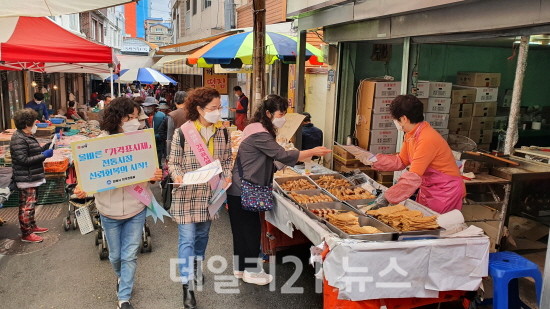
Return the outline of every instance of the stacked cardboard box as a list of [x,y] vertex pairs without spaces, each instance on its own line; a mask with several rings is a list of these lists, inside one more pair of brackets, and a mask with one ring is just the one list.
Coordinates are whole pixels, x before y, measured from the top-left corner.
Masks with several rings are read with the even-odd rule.
[[451,111],[451,119],[449,125],[450,133],[467,136],[478,144],[478,148],[488,150],[490,144],[492,140],[493,129],[497,108],[498,87],[500,86],[500,73],[460,72],[457,75],[457,86],[454,87],[451,99],[452,104]]
[[417,97],[424,103],[425,120],[446,139],[447,139],[449,133],[448,126],[451,103],[451,96],[452,84],[444,82],[419,82],[417,86]]
[[390,115],[389,106],[395,97],[400,94],[401,83],[393,81],[367,80],[363,80],[359,88],[359,98],[356,125],[358,142],[360,147],[367,149],[374,153],[395,153],[397,142],[397,130]]

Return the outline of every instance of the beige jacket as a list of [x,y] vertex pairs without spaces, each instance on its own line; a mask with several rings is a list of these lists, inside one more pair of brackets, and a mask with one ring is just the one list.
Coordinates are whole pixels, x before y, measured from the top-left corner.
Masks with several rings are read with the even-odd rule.
[[[100,192],[94,194],[96,206],[99,212],[103,215],[112,219],[125,219],[130,218],[140,213],[146,206],[126,191],[125,188],[116,188],[116,189]],[[142,183],[142,187],[148,187],[150,183]]]

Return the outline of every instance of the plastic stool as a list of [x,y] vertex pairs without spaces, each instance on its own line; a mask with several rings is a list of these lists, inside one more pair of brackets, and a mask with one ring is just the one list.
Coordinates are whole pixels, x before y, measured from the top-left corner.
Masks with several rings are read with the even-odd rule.
[[493,280],[493,291],[494,289],[493,306],[494,309],[520,308],[530,308],[521,301],[519,294],[518,278],[531,277],[535,280],[537,303],[540,304],[542,285],[542,277],[539,269],[536,264],[521,256],[512,252],[499,252],[495,253],[491,253],[489,259],[489,274]]

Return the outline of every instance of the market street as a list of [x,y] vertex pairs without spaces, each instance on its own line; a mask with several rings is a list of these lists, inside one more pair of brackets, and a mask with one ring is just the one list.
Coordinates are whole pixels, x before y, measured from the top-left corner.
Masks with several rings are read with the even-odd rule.
[[[51,219],[57,212],[56,218],[40,222],[52,230],[45,235],[45,241],[41,244],[25,244],[17,240],[10,250],[27,251],[39,247],[44,249],[21,255],[0,255],[0,296],[2,308],[80,308],[109,309],[116,308],[115,277],[108,260],[100,261],[94,241],[95,233],[81,235],[79,231],[63,231],[61,223],[66,212],[66,204],[43,206],[37,215],[40,220],[40,212],[48,213]],[[170,269],[169,259],[176,257],[177,239],[177,225],[169,221],[165,223],[150,224],[153,244],[153,253],[138,254],[138,264],[133,302],[136,308],[182,308],[182,296],[181,285],[171,281],[169,273]],[[322,295],[314,293],[313,267],[304,264],[304,272],[293,286],[304,288],[304,294],[288,294],[282,297],[281,288],[292,275],[294,270],[293,263],[282,264],[278,263],[276,279],[277,292],[269,292],[269,286],[257,286],[239,282],[240,294],[220,294],[214,292],[214,274],[205,271],[205,290],[196,294],[201,308],[322,308]],[[213,223],[206,258],[216,255],[226,258],[229,264],[223,275],[231,275],[231,234],[228,214],[223,210],[221,218]],[[0,247],[6,246],[6,237],[15,239],[20,230],[16,221],[10,220],[7,225],[0,227]],[[1,208],[0,216],[8,219],[18,208]],[[297,251],[306,263],[309,255],[307,247]]]

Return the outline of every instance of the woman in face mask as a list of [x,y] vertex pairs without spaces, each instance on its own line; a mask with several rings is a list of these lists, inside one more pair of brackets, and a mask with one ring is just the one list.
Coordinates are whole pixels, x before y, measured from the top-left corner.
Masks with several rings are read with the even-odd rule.
[[31,109],[18,110],[14,115],[14,122],[17,129],[14,133],[11,139],[10,145],[12,160],[13,178],[20,192],[19,216],[20,226],[23,242],[32,242],[36,243],[44,241],[38,234],[47,232],[48,228],[42,228],[37,226],[34,217],[37,192],[37,188],[46,182],[43,165],[45,159],[53,156],[53,150],[49,149],[50,144],[45,145],[44,147],[40,146],[34,135],[37,129],[36,123],[37,113]]
[[273,177],[276,169],[274,164],[275,160],[289,166],[295,165],[299,161],[303,161],[314,156],[324,156],[332,151],[324,147],[318,147],[303,151],[293,150],[287,151],[276,142],[276,131],[285,124],[285,116],[288,106],[288,100],[277,95],[269,95],[258,108],[253,117],[250,124],[244,130],[232,176],[232,185],[228,192],[229,213],[232,230],[234,255],[238,258],[237,265],[234,265],[234,276],[250,284],[265,285],[271,283],[273,276],[265,273],[258,258],[260,253],[260,236],[261,230],[260,213],[242,209],[241,197],[243,180],[258,186],[269,186],[273,181]]
[[[109,259],[117,277],[117,284],[118,308],[129,309],[133,308],[129,301],[132,293],[137,262],[137,255],[139,248],[146,217],[146,205],[134,196],[126,187],[122,187],[94,194],[96,206],[100,214],[102,226],[107,240],[109,251]],[[138,119],[139,105],[129,98],[121,97],[112,101],[106,109],[100,127],[104,132],[101,136],[137,131],[141,125]],[[139,185],[151,192],[149,186],[153,183],[162,179],[162,170],[158,169],[148,182]],[[78,186],[74,193],[80,198],[85,198],[86,194]]]
[[185,102],[187,113],[188,121],[175,130],[172,140],[168,163],[169,172],[176,185],[181,183],[184,175],[219,159],[223,172],[216,176],[208,183],[193,185],[180,186],[174,189],[170,211],[171,215],[178,224],[179,237],[178,256],[181,262],[178,266],[182,280],[184,308],[196,308],[193,280],[197,284],[202,284],[202,265],[209,237],[209,232],[213,213],[226,201],[226,194],[217,194],[222,188],[226,188],[230,182],[231,170],[231,143],[228,131],[221,124],[221,104],[220,95],[217,90],[210,88],[197,88],[190,93]]

